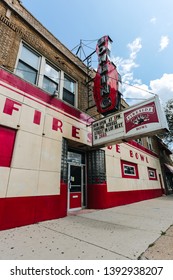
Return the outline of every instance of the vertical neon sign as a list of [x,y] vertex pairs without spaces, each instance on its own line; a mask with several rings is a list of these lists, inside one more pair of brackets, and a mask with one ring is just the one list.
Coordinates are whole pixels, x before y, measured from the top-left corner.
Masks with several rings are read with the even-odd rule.
[[96,51],[98,55],[98,67],[96,75],[94,81],[94,93],[93,91],[95,102],[97,107],[97,111],[102,114],[106,115],[112,112],[119,110],[120,100],[121,96],[120,89],[121,78],[117,70],[115,65],[110,60],[110,55],[111,45],[112,41],[109,36],[104,36],[98,40],[96,48]]

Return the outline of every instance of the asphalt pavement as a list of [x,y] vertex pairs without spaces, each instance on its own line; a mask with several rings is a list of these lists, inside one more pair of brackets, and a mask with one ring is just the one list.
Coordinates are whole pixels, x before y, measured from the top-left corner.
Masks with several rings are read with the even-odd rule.
[[173,260],[173,195],[169,195],[132,204],[116,207],[104,210],[89,210],[89,209],[71,212],[67,217],[59,219],[42,222],[35,224],[3,231],[0,231],[0,259],[3,260],[98,260],[135,260],[139,259],[148,260],[168,259]]

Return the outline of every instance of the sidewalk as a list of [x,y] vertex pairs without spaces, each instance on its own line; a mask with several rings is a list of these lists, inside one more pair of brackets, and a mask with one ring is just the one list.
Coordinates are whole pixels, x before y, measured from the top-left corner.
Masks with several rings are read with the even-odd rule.
[[168,230],[166,232],[162,232],[160,237],[153,243],[149,245],[148,249],[143,253],[141,255],[139,258],[139,259],[144,260],[173,260],[173,226],[170,226]]
[[14,259],[18,260],[27,259],[33,260],[48,259],[65,260],[63,259],[74,260],[79,259],[83,260],[102,259],[106,260],[145,259],[173,259],[173,223],[173,196],[171,195],[123,206],[102,210],[83,210],[70,213],[67,217],[60,219],[43,222],[36,224],[27,226],[4,231],[0,231],[0,259],[5,260]]

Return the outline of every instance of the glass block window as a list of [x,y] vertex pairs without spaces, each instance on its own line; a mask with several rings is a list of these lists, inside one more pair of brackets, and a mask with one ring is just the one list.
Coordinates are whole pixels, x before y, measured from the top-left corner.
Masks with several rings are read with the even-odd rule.
[[68,167],[67,163],[68,149],[68,144],[67,139],[63,138],[62,139],[62,146],[61,161],[61,180],[65,183],[67,183],[68,179]]
[[101,150],[95,150],[97,151],[92,151],[88,153],[88,174],[87,176],[89,185],[90,184],[97,184],[104,183],[106,180],[106,174],[105,157],[105,151]]

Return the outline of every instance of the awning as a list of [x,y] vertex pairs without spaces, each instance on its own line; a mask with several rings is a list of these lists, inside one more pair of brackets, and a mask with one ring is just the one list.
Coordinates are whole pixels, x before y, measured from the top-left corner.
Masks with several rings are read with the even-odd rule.
[[173,166],[169,165],[165,163],[166,168],[173,174]]

